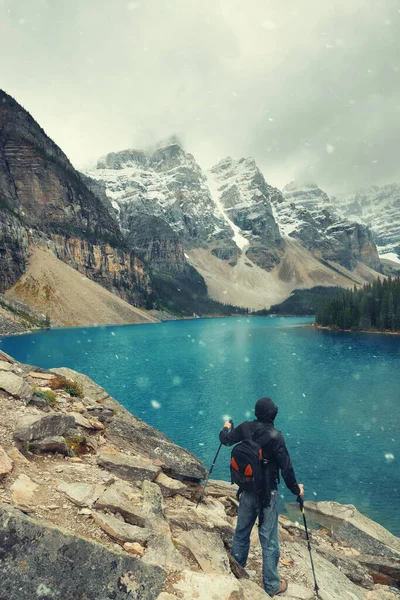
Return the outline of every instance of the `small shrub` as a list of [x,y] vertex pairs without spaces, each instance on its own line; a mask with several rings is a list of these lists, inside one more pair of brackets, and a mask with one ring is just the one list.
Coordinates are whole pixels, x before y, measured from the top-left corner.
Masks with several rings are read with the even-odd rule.
[[72,396],[82,398],[84,395],[83,386],[77,382],[70,380],[64,377],[58,377],[58,376],[50,380],[49,385],[53,390],[62,389]]
[[28,441],[23,441],[21,445],[21,448],[24,453],[28,453],[30,449],[30,442]]
[[34,389],[34,394],[39,397],[44,399],[49,406],[55,406],[57,401],[57,396],[55,392],[51,390],[42,391],[37,388]]
[[66,443],[69,449],[73,451],[74,455],[79,455],[87,453],[86,443],[86,439],[84,435],[77,434],[69,437],[65,437]]

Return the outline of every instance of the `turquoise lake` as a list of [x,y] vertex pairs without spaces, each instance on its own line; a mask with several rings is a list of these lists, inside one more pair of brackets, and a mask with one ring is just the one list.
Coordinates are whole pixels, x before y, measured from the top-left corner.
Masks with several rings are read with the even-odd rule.
[[[268,395],[280,406],[275,425],[284,433],[298,481],[305,484],[307,500],[333,500],[353,504],[364,513],[399,535],[400,453],[400,337],[371,334],[357,334],[316,330],[309,325],[310,318],[259,317],[255,318],[204,319],[165,322],[160,324],[53,330],[0,339],[0,348],[23,362],[44,367],[66,366],[89,375],[132,412],[164,432],[177,443],[191,450],[209,466],[219,445],[218,434],[226,417],[231,416],[237,424],[253,417],[253,407],[259,396]],[[230,449],[222,448],[212,477],[229,479]],[[295,500],[281,482],[282,503]]]

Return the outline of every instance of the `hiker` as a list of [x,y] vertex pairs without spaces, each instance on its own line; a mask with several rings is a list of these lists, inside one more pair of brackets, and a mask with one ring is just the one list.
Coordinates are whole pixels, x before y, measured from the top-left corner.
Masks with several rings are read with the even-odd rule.
[[250,544],[250,536],[254,523],[259,515],[259,537],[262,549],[263,563],[263,583],[265,591],[271,596],[283,594],[287,590],[288,584],[286,580],[279,577],[277,567],[280,555],[280,550],[278,538],[278,487],[280,470],[287,487],[294,495],[302,497],[304,493],[304,488],[303,484],[297,484],[295,475],[282,433],[274,428],[274,420],[278,412],[278,408],[270,398],[264,397],[257,401],[255,408],[256,419],[251,422],[245,422],[234,428],[231,422],[226,422],[219,436],[220,442],[226,446],[230,446],[247,439],[251,439],[256,443],[259,438],[263,457],[261,474],[263,479],[263,489],[262,493],[253,492],[239,489],[240,499],[237,525],[234,535],[231,553],[242,567],[246,565]]

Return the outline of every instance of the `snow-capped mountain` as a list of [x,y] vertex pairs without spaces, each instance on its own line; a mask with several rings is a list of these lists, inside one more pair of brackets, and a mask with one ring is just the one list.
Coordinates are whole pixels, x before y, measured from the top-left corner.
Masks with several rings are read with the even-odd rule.
[[129,232],[133,223],[138,216],[150,215],[163,219],[184,242],[187,247],[206,247],[214,235],[225,231],[225,222],[215,209],[215,204],[212,200],[206,177],[191,154],[187,153],[176,142],[149,152],[129,150],[109,154],[99,160],[95,169],[86,170],[86,175],[105,184],[107,195],[118,214],[122,228]]
[[251,158],[235,160],[229,157],[220,162],[209,171],[209,182],[216,205],[225,216],[225,220],[229,223],[236,233],[235,241],[237,246],[246,253],[247,257],[263,268],[269,270],[279,263],[284,246],[284,242],[273,214],[271,200],[279,191],[268,185],[253,159]]
[[400,184],[394,183],[381,186],[376,186],[348,195],[340,196],[336,199],[339,206],[347,218],[360,222],[370,227],[374,235],[375,242],[378,247],[379,254],[382,256],[393,254],[394,259],[399,252],[400,242]]
[[86,171],[92,191],[100,196],[104,204],[111,202],[128,243],[144,261],[161,271],[185,270],[189,263],[199,271],[206,281],[210,294],[219,301],[256,308],[260,308],[284,299],[295,288],[316,285],[352,285],[375,277],[376,273],[367,268],[380,269],[379,259],[368,229],[359,223],[351,223],[335,209],[329,197],[316,186],[298,186],[292,183],[282,192],[268,184],[252,158],[238,159],[226,158],[205,173],[192,155],[188,153],[175,140],[150,151],[127,150],[109,154],[99,160],[95,168]]
[[283,194],[275,194],[272,199],[281,233],[299,240],[302,245],[326,261],[334,261],[351,270],[355,268],[358,260],[376,270],[380,271],[380,260],[370,230],[364,225],[354,220],[347,219],[325,192],[314,183],[302,184],[292,182],[283,189]]

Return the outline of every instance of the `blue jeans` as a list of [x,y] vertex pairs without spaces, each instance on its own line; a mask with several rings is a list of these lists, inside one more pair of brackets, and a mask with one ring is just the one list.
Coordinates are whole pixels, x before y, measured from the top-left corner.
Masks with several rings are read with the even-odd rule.
[[[261,526],[259,529],[259,537],[262,549],[263,561],[263,585],[265,590],[268,594],[273,595],[277,592],[280,586],[280,580],[277,567],[280,555],[280,548],[278,538],[278,495],[277,490],[272,490],[270,506],[264,509],[264,518]],[[250,543],[250,536],[259,512],[259,502],[257,494],[245,491],[241,494],[238,512],[238,519],[236,528],[233,539],[232,550],[232,554],[237,561],[241,566],[245,567],[249,551]]]

